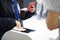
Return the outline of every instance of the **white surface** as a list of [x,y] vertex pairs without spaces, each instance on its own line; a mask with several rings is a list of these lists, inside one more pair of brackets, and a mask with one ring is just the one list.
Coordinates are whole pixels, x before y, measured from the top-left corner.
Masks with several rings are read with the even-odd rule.
[[21,28],[19,29],[16,27],[12,28],[17,31],[25,31],[26,29]]
[[[52,31],[49,30],[46,25],[45,19],[41,19],[39,20],[35,17],[37,16],[34,16],[31,18],[23,21],[25,29],[26,28],[32,29],[36,30],[36,31],[29,33],[23,33],[21,34],[29,35],[27,36],[31,37],[32,40],[49,40],[51,38],[56,39],[58,35],[59,31],[58,30],[60,29],[56,29]],[[13,31],[19,33],[20,33],[22,32]]]
[[27,11],[27,8],[23,8],[20,10]]

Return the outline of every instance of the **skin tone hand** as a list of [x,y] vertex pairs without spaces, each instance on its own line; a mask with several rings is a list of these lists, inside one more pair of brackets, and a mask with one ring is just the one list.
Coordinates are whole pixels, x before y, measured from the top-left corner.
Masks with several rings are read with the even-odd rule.
[[18,21],[16,21],[16,26],[19,30],[21,27],[20,22]]
[[21,23],[20,22],[16,20],[16,25],[17,31],[24,31],[26,30],[21,27]]

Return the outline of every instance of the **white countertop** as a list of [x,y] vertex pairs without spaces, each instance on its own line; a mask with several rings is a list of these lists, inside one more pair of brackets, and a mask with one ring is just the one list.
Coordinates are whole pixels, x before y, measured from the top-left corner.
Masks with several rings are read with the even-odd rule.
[[29,36],[29,38],[30,36],[32,40],[50,40],[50,38],[55,39],[56,39],[59,34],[59,30],[58,32],[59,29],[54,29],[56,30],[50,31],[47,27],[45,21],[45,19],[37,19],[36,16],[34,16],[31,18],[23,21],[25,29],[26,28],[27,28],[31,29],[36,30],[36,31],[28,33],[24,33],[13,30],[11,30],[11,31],[24,34]]

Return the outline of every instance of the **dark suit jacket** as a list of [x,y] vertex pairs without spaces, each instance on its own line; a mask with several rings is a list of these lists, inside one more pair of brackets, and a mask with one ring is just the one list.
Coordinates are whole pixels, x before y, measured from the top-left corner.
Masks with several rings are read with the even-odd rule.
[[[7,12],[6,8],[5,8],[5,5],[6,5],[5,2],[3,0],[0,0],[0,40],[1,40],[2,37],[5,32],[11,29],[15,26],[15,20],[14,17],[11,12]],[[2,3],[4,3],[4,5]],[[6,1],[6,0],[5,1]],[[3,2],[2,1],[3,1]]]
[[[0,0],[0,17],[3,18],[8,18],[12,19],[10,18],[15,19],[15,16],[12,8],[10,2],[10,0]],[[33,16],[34,13],[28,12],[30,11],[25,12],[21,11],[21,17],[20,15],[21,19],[23,19],[24,20],[30,18],[32,16]],[[24,1],[20,0],[22,1],[18,0],[17,2],[20,4],[20,3],[23,4],[22,2]],[[22,5],[22,6],[23,6],[24,5]],[[2,18],[2,20],[3,20],[3,19]],[[15,21],[15,20],[14,19],[14,21]],[[11,25],[12,25],[12,24],[11,23]],[[20,5],[20,6],[21,6],[21,5]]]
[[[0,6],[0,11],[1,9],[0,13],[0,17],[6,17],[15,18],[14,11],[13,13],[12,5],[11,5],[9,0],[0,0],[2,5],[1,4],[2,8]],[[20,18],[24,20],[24,19],[28,19],[29,18],[33,15],[35,14],[28,11],[26,12],[21,11],[21,13]],[[24,6],[23,0],[19,0],[17,1],[19,4],[21,9],[22,8],[24,7],[23,4]],[[29,15],[26,15],[27,14]],[[29,17],[28,18],[28,16],[29,16]]]
[[[2,35],[7,31],[11,29],[15,26],[15,16],[12,9],[10,2],[9,1],[11,0],[0,0],[0,40],[1,40]],[[21,17],[20,15],[21,19],[26,19],[30,18],[33,14],[32,14],[29,12],[25,12],[21,11]],[[24,6],[20,4],[24,4],[22,2],[24,1],[20,0],[16,2],[20,3],[19,4],[22,9],[23,7]],[[29,16],[28,17],[28,15],[29,15]]]
[[10,3],[8,0],[8,2],[5,0],[0,0],[0,17],[5,17],[14,18],[14,14]]

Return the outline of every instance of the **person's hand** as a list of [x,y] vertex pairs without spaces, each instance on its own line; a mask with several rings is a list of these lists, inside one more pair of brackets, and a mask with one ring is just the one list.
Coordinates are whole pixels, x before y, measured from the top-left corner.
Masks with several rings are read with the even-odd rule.
[[25,31],[27,29],[23,29],[21,26],[21,23],[20,22],[16,20],[16,25],[15,30],[20,31]]
[[16,20],[16,26],[19,30],[21,27],[21,23],[20,22]]

